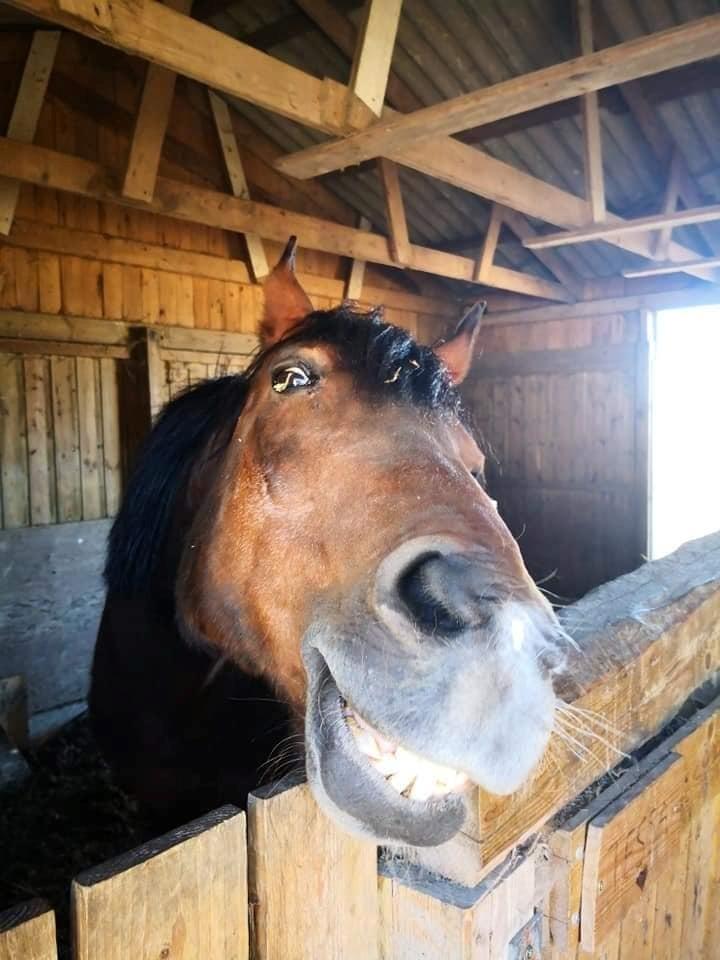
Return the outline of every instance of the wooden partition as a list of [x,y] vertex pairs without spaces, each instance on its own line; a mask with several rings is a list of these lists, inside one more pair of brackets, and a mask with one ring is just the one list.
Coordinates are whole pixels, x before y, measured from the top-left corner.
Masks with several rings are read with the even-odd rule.
[[[608,585],[607,592],[583,600],[576,610],[587,626],[579,636],[582,658],[571,665],[572,684],[580,684],[604,723],[621,731],[632,756],[603,755],[588,738],[586,755],[563,761],[513,798],[480,809],[479,834],[469,834],[481,851],[495,851],[472,883],[460,883],[409,859],[406,850],[379,852],[371,842],[347,834],[321,812],[306,785],[292,778],[250,796],[245,839],[245,815],[228,806],[77,877],[73,885],[74,960],[179,960],[184,957],[235,960],[437,960],[715,960],[720,933],[717,894],[720,884],[720,703],[716,688],[720,673],[720,536],[714,535],[645,568],[643,589],[636,573]],[[52,915],[35,902],[0,916],[0,959],[29,960],[54,957]]]

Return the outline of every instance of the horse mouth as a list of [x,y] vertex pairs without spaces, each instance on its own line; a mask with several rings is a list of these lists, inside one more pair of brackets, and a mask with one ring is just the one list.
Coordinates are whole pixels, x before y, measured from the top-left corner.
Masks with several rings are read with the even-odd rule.
[[462,792],[469,782],[467,775],[462,772],[426,759],[384,736],[341,698],[344,719],[359,752],[364,755],[371,767],[403,798],[423,803],[434,797],[443,797],[449,794]]
[[304,654],[309,682],[308,687],[305,736],[307,777],[316,799],[329,816],[349,831],[381,843],[396,843],[420,846],[434,846],[451,839],[462,826],[466,814],[465,801],[461,793],[470,782],[462,772],[435,763],[410,751],[381,733],[352,707],[349,695],[339,689],[324,658],[315,647],[305,647]]

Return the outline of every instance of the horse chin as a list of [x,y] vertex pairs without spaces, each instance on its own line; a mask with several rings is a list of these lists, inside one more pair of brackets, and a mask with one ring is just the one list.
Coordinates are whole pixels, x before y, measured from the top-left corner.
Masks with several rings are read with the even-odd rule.
[[434,847],[452,838],[462,826],[467,812],[463,795],[467,782],[464,775],[421,758],[384,739],[355,713],[336,683],[324,659],[316,648],[305,647],[305,660],[309,679],[306,716],[306,763],[308,780],[318,803],[332,819],[351,832],[381,843],[394,843]]

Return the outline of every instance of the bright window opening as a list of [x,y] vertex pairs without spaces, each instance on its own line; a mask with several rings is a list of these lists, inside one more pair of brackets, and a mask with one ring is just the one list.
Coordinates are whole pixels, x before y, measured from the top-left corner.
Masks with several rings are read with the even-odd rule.
[[650,380],[651,456],[650,552],[653,558],[664,556],[686,541],[720,529],[720,305],[713,305],[661,311],[655,317],[655,348]]

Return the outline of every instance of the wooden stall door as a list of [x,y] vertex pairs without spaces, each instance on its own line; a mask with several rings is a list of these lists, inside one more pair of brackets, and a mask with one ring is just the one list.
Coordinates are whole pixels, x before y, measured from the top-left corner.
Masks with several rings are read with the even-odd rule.
[[31,353],[3,352],[0,341],[0,495],[2,528],[10,528],[96,519],[114,515],[118,507],[121,488],[117,359],[109,357],[60,355],[52,353]]

